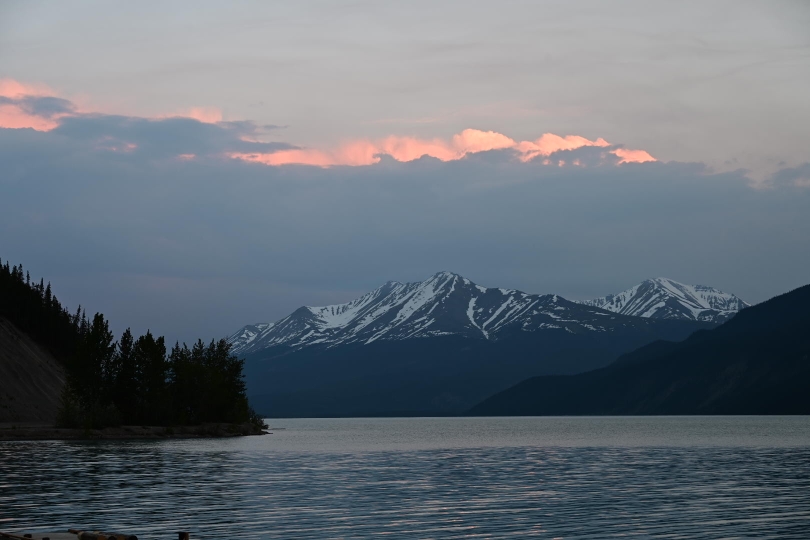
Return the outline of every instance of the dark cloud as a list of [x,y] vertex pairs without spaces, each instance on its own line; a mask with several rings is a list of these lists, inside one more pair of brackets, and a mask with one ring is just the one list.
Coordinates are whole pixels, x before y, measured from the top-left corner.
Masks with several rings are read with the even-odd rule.
[[101,148],[116,147],[115,143],[133,145],[130,153],[140,158],[160,158],[188,154],[202,156],[227,152],[271,152],[294,147],[285,143],[268,143],[244,141],[242,137],[255,135],[258,128],[251,122],[226,122],[214,124],[204,123],[194,119],[180,117],[157,119],[111,115],[88,114],[63,118],[53,133],[74,140],[79,140],[95,144]]
[[0,105],[4,104],[15,105],[28,114],[45,118],[51,118],[58,115],[71,113],[75,112],[75,107],[70,101],[56,97],[27,96],[20,98],[12,98],[0,96]]
[[70,101],[56,97],[26,97],[20,100],[20,106],[28,113],[49,118],[56,115],[72,113],[75,111],[75,107]]
[[[621,290],[648,276],[666,276],[686,282],[711,284],[755,302],[805,283],[810,259],[810,189],[794,189],[808,166],[781,170],[772,189],[753,189],[742,172],[713,174],[700,164],[654,163],[617,165],[605,148],[583,148],[521,164],[509,150],[477,153],[449,163],[426,157],[406,164],[384,156],[377,165],[358,167],[267,166],[224,158],[224,150],[250,151],[260,144],[240,140],[253,126],[243,123],[207,124],[177,117],[158,120],[102,115],[67,118],[52,132],[0,129],[0,224],[3,258],[23,262],[36,275],[49,276],[64,302],[106,312],[119,330],[128,325],[139,331],[149,327],[172,338],[219,337],[245,323],[279,318],[301,305],[345,301],[390,279],[417,280],[444,268],[459,272],[482,284],[587,298]],[[103,139],[127,141],[138,146],[126,159],[97,145]],[[162,159],[187,152],[203,157],[189,161]],[[282,143],[266,143],[263,151],[290,147]],[[589,166],[569,166],[576,159]]]
[[229,130],[233,133],[241,137],[259,137],[265,134],[269,131],[286,128],[286,126],[278,126],[270,124],[260,125],[248,120],[243,120],[239,121],[222,121],[215,123],[219,127]]
[[773,175],[772,180],[775,185],[792,185],[798,187],[806,188],[810,187],[810,162],[795,167],[782,169]]

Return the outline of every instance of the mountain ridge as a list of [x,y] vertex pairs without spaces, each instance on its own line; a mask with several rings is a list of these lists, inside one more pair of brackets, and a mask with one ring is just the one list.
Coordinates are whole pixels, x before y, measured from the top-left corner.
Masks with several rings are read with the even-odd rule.
[[653,318],[681,319],[721,323],[728,320],[741,310],[751,306],[734,295],[709,286],[701,285],[687,285],[668,278],[660,277],[645,280],[639,284],[624,291],[591,300],[581,301],[582,304],[601,308],[619,314]]
[[[283,345],[292,351],[311,346],[332,347],[358,343],[366,345],[378,340],[397,340],[455,335],[476,339],[496,340],[511,332],[562,329],[569,332],[609,332],[616,315],[677,319],[714,323],[722,322],[733,316],[735,307],[747,305],[736,297],[710,287],[684,285],[667,279],[664,287],[656,280],[646,280],[630,290],[636,296],[612,302],[602,299],[574,302],[555,294],[531,294],[513,289],[483,287],[456,273],[441,270],[424,281],[406,283],[391,281],[347,303],[316,307],[304,306],[276,322],[246,325],[228,338],[234,352],[243,355]],[[661,289],[668,291],[666,299],[662,297]],[[679,297],[669,289],[682,291]],[[619,295],[609,295],[606,299],[616,299]]]
[[481,402],[468,412],[473,415],[591,415],[616,414],[810,414],[810,332],[810,313],[806,308],[810,298],[810,284],[746,309],[727,322],[713,329],[696,332],[682,342],[656,341],[622,356],[606,367],[574,375],[541,376],[528,379]]

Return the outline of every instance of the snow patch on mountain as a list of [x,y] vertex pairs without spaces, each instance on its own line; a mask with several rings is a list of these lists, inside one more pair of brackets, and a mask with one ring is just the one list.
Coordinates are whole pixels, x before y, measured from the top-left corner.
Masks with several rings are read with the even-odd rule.
[[700,285],[688,285],[666,278],[656,278],[647,280],[618,294],[581,302],[583,304],[601,308],[619,314],[650,318],[679,319],[720,323],[724,322],[749,304],[732,294],[724,292],[712,287]]
[[506,288],[486,288],[452,272],[440,272],[421,282],[403,283],[392,281],[350,302],[322,307],[303,307],[275,323],[264,323],[245,326],[229,338],[233,351],[241,355],[279,346],[295,349],[312,346],[331,347],[350,344],[367,345],[379,340],[400,340],[453,335],[486,340],[496,340],[511,332],[564,331],[573,333],[609,331],[616,323],[605,316],[610,314],[599,308],[571,302],[555,295],[533,295]]

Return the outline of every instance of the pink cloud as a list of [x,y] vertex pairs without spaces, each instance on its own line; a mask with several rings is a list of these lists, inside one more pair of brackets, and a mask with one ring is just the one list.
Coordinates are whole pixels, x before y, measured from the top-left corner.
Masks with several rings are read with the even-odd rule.
[[463,153],[453,149],[450,143],[438,139],[426,140],[410,137],[390,136],[378,143],[376,153],[380,153],[390,155],[396,160],[405,162],[415,160],[425,156],[429,156],[444,161],[459,159]]
[[515,141],[505,135],[491,131],[483,131],[472,129],[465,129],[460,133],[453,136],[453,143],[456,148],[463,150],[464,154],[485,151],[510,148],[515,146]]
[[0,104],[0,128],[9,128],[13,129],[30,128],[39,131],[49,131],[57,127],[59,124],[57,120],[53,118],[46,118],[30,114],[26,112],[20,107],[14,104]]
[[534,141],[523,141],[517,144],[516,148],[521,154],[520,159],[523,161],[528,161],[538,156],[547,156],[555,152],[563,150],[573,150],[587,146],[594,146],[605,147],[611,144],[601,138],[592,141],[580,136],[570,135],[564,137],[549,133],[545,133],[541,137]]
[[33,96],[41,97],[46,96],[52,96],[57,95],[49,87],[42,85],[34,85],[21,83],[12,79],[5,78],[0,80],[0,96],[12,99],[19,99],[24,97]]
[[369,165],[379,162],[378,148],[369,142],[361,140],[344,144],[336,149],[329,151],[324,151],[313,149],[292,149],[269,153],[229,153],[227,157],[274,166],[292,164],[299,164],[326,167],[341,165],[356,166]]
[[[63,112],[46,116],[36,114],[25,110],[21,104],[15,103],[0,103],[0,128],[30,128],[39,131],[49,131],[58,127],[62,118],[84,114],[102,113],[103,111],[90,107],[75,108],[70,112]],[[0,79],[0,97],[6,98],[10,100],[20,100],[33,97],[48,97],[63,98],[57,92],[46,86],[24,83],[11,79]],[[209,107],[193,107],[174,114],[159,115],[154,117],[158,119],[162,118],[177,117],[191,118],[204,123],[217,123],[223,121],[223,114],[220,109]]]
[[296,149],[284,150],[271,153],[229,153],[228,157],[269,165],[299,164],[326,167],[342,165],[351,166],[371,165],[380,161],[380,155],[388,155],[398,161],[406,162],[429,156],[444,161],[458,160],[467,154],[496,149],[506,149],[514,147],[515,141],[501,134],[490,131],[486,132],[472,129],[466,129],[449,140],[435,139],[428,140],[412,137],[390,136],[376,142],[365,140],[351,141],[331,150],[305,149]]
[[[546,158],[556,152],[587,147],[611,147],[610,143],[601,137],[593,141],[578,135],[561,136],[548,132],[534,140],[518,141],[498,132],[466,129],[448,139],[435,138],[431,139],[393,135],[374,141],[363,139],[349,141],[330,149],[299,148],[267,153],[226,152],[230,158],[273,166],[298,164],[322,167],[370,165],[379,162],[381,155],[387,155],[398,161],[407,162],[428,156],[444,161],[458,160],[469,154],[493,150],[512,150],[520,161],[528,162],[538,157]],[[56,92],[46,86],[26,84],[12,79],[0,79],[0,97],[6,98],[7,103],[0,103],[0,128],[29,128],[41,131],[49,131],[59,126],[61,120],[67,117],[101,112],[91,108],[73,109],[55,114],[41,115],[25,107],[21,100],[32,97],[59,97]],[[153,118],[185,117],[206,123],[216,124],[223,121],[223,111],[209,107],[193,107],[174,114],[162,115]],[[657,161],[644,150],[613,148],[604,151],[619,158],[619,164]],[[128,143],[109,144],[109,141],[100,141],[100,148],[120,152],[130,152],[136,148]],[[250,136],[241,136],[244,141],[261,142]],[[187,160],[196,156],[182,154],[178,159]],[[554,163],[563,166],[566,161],[560,160]],[[571,164],[581,166],[580,161],[574,160]],[[543,159],[544,165],[554,160]]]
[[[0,108],[0,128],[10,128],[14,129],[25,128],[30,128],[40,131],[49,131],[58,126],[58,115],[48,118],[32,114],[16,103],[1,103]],[[32,85],[24,84],[12,79],[0,79],[0,97],[12,100],[17,100],[29,97],[42,97],[55,95],[55,93],[47,87],[42,85]]]
[[618,163],[640,163],[658,161],[644,150],[634,150],[619,148],[612,151],[612,153],[622,159]]
[[425,156],[433,157],[442,161],[448,161],[460,159],[469,153],[475,153],[490,150],[512,148],[516,142],[506,136],[496,132],[471,129],[465,129],[461,133],[454,135],[450,141],[446,141],[439,139],[425,140],[412,137],[389,136],[376,145],[376,154],[386,154],[399,161],[407,162],[415,160]]
[[[526,162],[540,156],[546,157],[561,150],[574,150],[584,147],[610,147],[610,143],[601,138],[593,140],[573,135],[563,136],[547,133],[533,141],[516,141],[501,133],[471,129],[465,129],[448,140],[438,139],[422,139],[414,137],[390,136],[375,142],[364,140],[348,142],[333,150],[305,149],[286,150],[270,153],[229,153],[228,157],[274,166],[292,164],[309,165],[323,167],[340,166],[359,166],[377,163],[380,155],[387,155],[398,161],[406,162],[429,156],[444,161],[458,160],[469,154],[492,150],[513,149],[520,160]],[[619,148],[606,151],[620,158],[619,163],[657,161],[644,150],[630,150]],[[572,165],[583,166],[579,160],[573,160]],[[566,162],[561,160],[556,163],[562,167]],[[549,164],[549,160],[544,160],[543,164]]]

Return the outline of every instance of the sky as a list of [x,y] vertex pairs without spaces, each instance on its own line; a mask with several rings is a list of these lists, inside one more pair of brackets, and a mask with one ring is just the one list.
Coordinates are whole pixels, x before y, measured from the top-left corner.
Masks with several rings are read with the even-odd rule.
[[664,276],[687,283],[713,285],[755,303],[810,281],[810,13],[806,2],[273,2],[0,2],[0,256],[50,280],[63,303],[105,313],[116,330],[153,331],[181,341],[225,336],[247,323],[277,320],[300,306],[345,302],[390,280],[416,281],[442,270],[455,271],[481,284],[585,299],[623,290],[646,278]]

